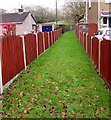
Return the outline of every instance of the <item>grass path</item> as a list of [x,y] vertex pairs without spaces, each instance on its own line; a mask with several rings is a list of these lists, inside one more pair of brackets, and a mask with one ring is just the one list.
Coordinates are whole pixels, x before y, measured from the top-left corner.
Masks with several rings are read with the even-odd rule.
[[94,68],[84,50],[81,46],[75,35],[74,31],[70,31],[62,35],[56,43],[48,50],[37,59],[28,67],[27,71],[24,71],[8,90],[5,91],[3,105],[3,109],[4,113],[3,117],[12,118],[68,118],[93,118],[97,117],[104,118],[110,118],[109,113],[109,94],[105,87],[102,79],[98,77]]

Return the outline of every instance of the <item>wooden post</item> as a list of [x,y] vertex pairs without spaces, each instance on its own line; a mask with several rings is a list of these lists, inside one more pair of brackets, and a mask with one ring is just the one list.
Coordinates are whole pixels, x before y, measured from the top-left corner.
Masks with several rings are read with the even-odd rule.
[[88,39],[87,38],[88,34],[86,34],[86,53],[88,53],[87,47],[88,49],[87,43]]
[[92,42],[93,36],[91,36],[91,56],[90,56],[92,60]]
[[36,46],[37,56],[38,58],[38,33],[36,33]]
[[48,34],[48,47],[50,47],[50,42],[49,31]]
[[101,40],[99,40],[99,45],[98,50],[99,48],[98,59],[98,68],[99,76],[101,71],[100,69],[102,68],[100,68],[101,66],[100,67],[101,57]]
[[26,56],[25,45],[24,36],[22,36],[23,49],[24,61],[25,71],[26,69],[27,66],[26,65]]
[[2,74],[2,40],[0,40],[0,94],[4,93],[3,92],[3,87]]

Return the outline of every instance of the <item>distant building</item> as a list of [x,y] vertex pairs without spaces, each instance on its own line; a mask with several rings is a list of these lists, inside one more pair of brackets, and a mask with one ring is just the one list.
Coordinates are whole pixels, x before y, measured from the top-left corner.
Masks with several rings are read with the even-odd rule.
[[105,27],[111,27],[111,0],[86,0],[86,18],[85,16],[86,20],[86,23],[97,23],[98,24],[98,28]]
[[0,35],[6,34],[10,33],[11,34],[21,35],[30,33],[33,29],[36,33],[37,32],[37,28],[36,21],[30,12],[24,12],[23,9],[19,9],[18,13],[12,13],[0,14],[0,19],[1,17],[0,24]]

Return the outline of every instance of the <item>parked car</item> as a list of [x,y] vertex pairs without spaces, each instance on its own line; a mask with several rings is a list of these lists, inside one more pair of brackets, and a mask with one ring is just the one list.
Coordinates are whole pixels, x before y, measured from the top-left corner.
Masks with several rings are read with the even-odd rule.
[[96,37],[101,40],[111,40],[111,28],[102,28],[100,29],[99,29],[97,33],[94,33],[94,37]]

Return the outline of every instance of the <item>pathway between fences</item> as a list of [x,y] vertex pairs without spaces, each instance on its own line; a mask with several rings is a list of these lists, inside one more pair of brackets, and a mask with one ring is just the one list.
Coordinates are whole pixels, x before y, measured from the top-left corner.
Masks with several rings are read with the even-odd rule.
[[110,118],[109,109],[109,91],[105,88],[104,81],[96,73],[94,66],[90,61],[89,57],[86,54],[80,43],[77,38],[74,31],[70,31],[63,34],[55,44],[44,53],[36,59],[28,66],[27,70],[22,73],[8,89],[4,91],[3,109],[3,117],[10,118],[76,118]]

